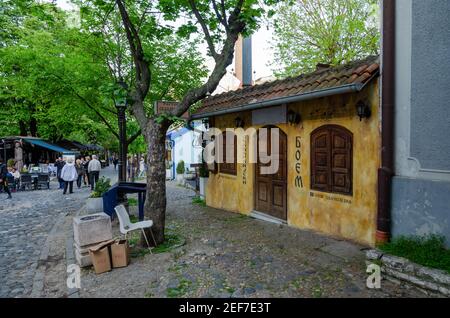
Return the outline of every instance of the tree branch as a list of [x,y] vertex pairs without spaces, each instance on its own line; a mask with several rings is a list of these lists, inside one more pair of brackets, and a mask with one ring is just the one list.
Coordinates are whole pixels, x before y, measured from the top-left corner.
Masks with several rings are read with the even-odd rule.
[[122,0],[116,0],[122,19],[129,45],[133,58],[136,74],[135,92],[131,94],[133,100],[132,111],[138,121],[143,132],[146,128],[148,120],[144,107],[144,101],[150,88],[151,76],[148,63],[145,58],[141,42],[138,34],[130,18]]
[[178,117],[180,116],[188,110],[190,106],[205,98],[207,94],[213,92],[218,86],[220,81],[226,73],[226,68],[232,63],[234,54],[235,44],[240,33],[242,33],[246,25],[239,17],[244,0],[240,0],[228,19],[229,31],[226,38],[220,55],[218,55],[215,66],[211,74],[206,83],[199,87],[191,90],[187,93],[172,113],[174,115]]
[[195,0],[189,0],[189,4],[196,17],[197,20],[201,26],[202,29],[211,54],[215,61],[216,61],[216,63],[219,58],[219,57],[215,49],[214,43],[211,36],[208,28],[205,21],[198,10],[198,9],[195,3]]
[[227,31],[228,33],[228,25],[226,19],[225,13],[223,5],[223,1],[222,0],[221,8],[221,12],[219,12],[219,9],[217,5],[216,0],[212,0],[212,4],[218,20],[222,23]]
[[135,141],[138,137],[142,135],[142,132],[140,128],[139,131],[138,131],[130,137],[127,141],[127,145],[129,145]]

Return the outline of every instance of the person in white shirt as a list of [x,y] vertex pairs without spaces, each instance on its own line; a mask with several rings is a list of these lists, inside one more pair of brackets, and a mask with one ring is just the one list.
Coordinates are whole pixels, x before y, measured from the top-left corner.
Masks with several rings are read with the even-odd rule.
[[74,164],[74,160],[72,158],[68,158],[70,159],[67,159],[67,163],[62,167],[61,174],[60,173],[61,178],[64,182],[64,187],[63,194],[66,194],[68,187],[69,189],[69,193],[73,193],[73,182],[77,179],[78,175]]
[[100,173],[101,168],[101,164],[97,158],[97,156],[96,155],[92,155],[92,159],[89,161],[88,168],[88,172],[90,180],[91,190],[94,190],[95,186],[95,185],[98,181]]

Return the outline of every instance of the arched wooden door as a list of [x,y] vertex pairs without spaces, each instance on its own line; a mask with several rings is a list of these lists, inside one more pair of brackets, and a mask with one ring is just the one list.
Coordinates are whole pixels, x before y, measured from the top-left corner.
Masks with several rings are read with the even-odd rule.
[[[287,136],[282,130],[278,128],[279,134],[279,163],[277,172],[273,174],[261,174],[261,167],[270,166],[270,163],[265,164],[261,162],[259,147],[260,145],[260,131],[258,131],[258,158],[256,166],[255,181],[255,210],[277,218],[283,220],[287,220]],[[267,130],[267,138],[265,138],[267,143],[268,154],[271,155],[272,144],[271,135],[271,130],[278,127],[265,127]]]

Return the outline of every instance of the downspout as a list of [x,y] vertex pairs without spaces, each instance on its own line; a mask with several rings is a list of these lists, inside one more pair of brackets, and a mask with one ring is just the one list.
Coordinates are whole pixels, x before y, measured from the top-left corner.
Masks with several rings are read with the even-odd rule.
[[381,86],[381,166],[378,171],[378,204],[377,223],[376,240],[377,244],[384,243],[390,240],[391,232],[391,208],[392,178],[394,174],[394,120],[395,98],[395,40],[396,30],[395,26],[396,0],[383,0],[382,7],[383,22],[382,25],[382,43]]

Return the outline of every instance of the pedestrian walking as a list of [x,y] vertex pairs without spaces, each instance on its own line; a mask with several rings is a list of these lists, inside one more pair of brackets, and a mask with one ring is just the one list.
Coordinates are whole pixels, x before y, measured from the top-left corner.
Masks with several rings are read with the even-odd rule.
[[90,179],[91,190],[94,190],[95,186],[98,181],[101,168],[101,164],[98,160],[96,155],[94,155],[92,156],[92,160],[90,160],[88,167],[88,171]]
[[61,157],[58,157],[55,163],[55,165],[57,169],[57,178],[59,182],[59,188],[62,189],[64,188],[64,181],[61,177],[61,173],[62,169],[66,163],[65,162]]
[[140,178],[144,176],[145,170],[145,162],[144,158],[142,158],[140,159],[139,168],[139,175],[138,177]]
[[114,169],[116,172],[117,168],[117,167],[119,160],[116,158],[113,159]]
[[6,164],[2,161],[4,160],[0,158],[0,189],[4,188],[3,189],[8,195],[7,199],[11,199],[12,198],[11,193],[8,186],[7,176],[8,172]]
[[81,183],[84,178],[85,173],[85,169],[82,161],[80,160],[82,159],[77,159],[75,165],[75,166],[77,173],[77,181],[76,183],[79,190],[81,187]]
[[90,161],[90,157],[88,156],[87,155],[84,159],[83,163],[85,174],[83,178],[83,181],[85,186],[89,186],[90,184],[90,180],[88,170],[88,166]]
[[73,158],[69,158],[66,163],[63,167],[61,171],[61,178],[64,182],[64,189],[63,194],[66,194],[69,187],[69,193],[73,193],[73,182],[78,179],[76,178],[78,177]]

